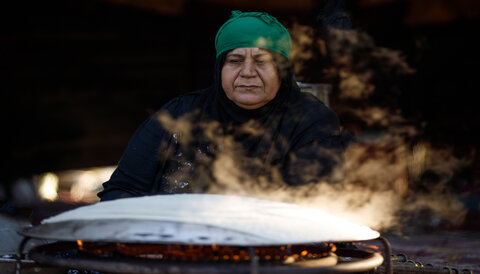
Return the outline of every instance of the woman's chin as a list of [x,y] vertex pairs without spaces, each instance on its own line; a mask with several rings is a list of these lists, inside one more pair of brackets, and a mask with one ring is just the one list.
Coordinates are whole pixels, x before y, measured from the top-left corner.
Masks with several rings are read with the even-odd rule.
[[267,103],[260,100],[253,100],[249,99],[251,100],[238,100],[234,101],[235,104],[242,108],[247,109],[256,109],[261,107],[265,105]]

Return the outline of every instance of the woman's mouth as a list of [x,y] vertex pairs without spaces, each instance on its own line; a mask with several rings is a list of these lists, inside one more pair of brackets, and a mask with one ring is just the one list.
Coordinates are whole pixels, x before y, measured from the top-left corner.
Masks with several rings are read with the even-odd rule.
[[255,89],[260,88],[260,86],[254,85],[240,85],[237,87],[248,90],[252,90]]

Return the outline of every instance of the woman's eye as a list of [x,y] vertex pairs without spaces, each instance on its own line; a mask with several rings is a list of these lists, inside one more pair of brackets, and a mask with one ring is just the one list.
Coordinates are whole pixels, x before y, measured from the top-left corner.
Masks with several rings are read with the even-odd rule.
[[242,63],[241,62],[241,60],[237,60],[236,59],[232,60],[229,60],[229,63],[236,64]]

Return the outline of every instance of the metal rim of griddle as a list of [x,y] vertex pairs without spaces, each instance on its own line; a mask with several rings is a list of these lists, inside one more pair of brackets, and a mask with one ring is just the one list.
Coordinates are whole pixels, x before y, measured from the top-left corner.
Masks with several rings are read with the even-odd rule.
[[[152,226],[148,226],[145,221],[133,223],[143,226],[140,234],[134,228],[131,234],[116,222],[95,220],[96,224],[103,228],[106,226],[112,226],[114,222],[118,226],[109,227],[112,229],[96,229],[96,233],[93,233],[89,230],[82,232],[82,228],[91,227],[80,222],[67,222],[59,224],[46,225],[25,228],[18,233],[28,238],[36,238],[49,240],[74,242],[76,240],[95,242],[153,243],[164,244],[172,243],[181,244],[210,244],[240,246],[248,247],[273,245],[278,244],[278,241],[274,243],[269,239],[243,232],[202,225],[189,224],[187,225],[196,227],[188,227],[189,234],[187,238],[177,238],[174,232],[171,236],[159,231],[159,222],[152,221]],[[387,240],[381,236],[375,239],[351,240],[339,241],[342,242],[352,242],[376,240],[380,240],[384,247],[384,257],[377,253],[368,255],[364,262],[356,263],[341,263],[334,267],[317,267],[311,266],[307,267],[296,264],[294,269],[291,265],[285,266],[281,269],[270,270],[270,272],[286,271],[286,273],[296,270],[303,269],[307,274],[309,271],[320,272],[353,272],[364,271],[359,269],[364,267],[369,270],[384,263],[386,273],[392,273],[390,261],[382,258],[390,258],[391,253],[391,249]],[[173,267],[175,269],[179,268],[178,263],[172,263],[167,266],[163,261],[161,264],[164,270],[153,271],[160,273],[166,273],[165,268]],[[43,263],[48,263],[52,256],[48,256],[46,261],[42,260],[45,254],[38,253],[33,255]],[[161,224],[173,226],[172,229],[178,232],[177,225],[175,222],[161,222]],[[262,269],[263,265],[259,265],[252,261],[251,266],[244,266],[243,268],[251,268],[255,265]],[[191,272],[188,268],[189,264],[181,264],[185,268],[182,272]],[[239,272],[238,266],[233,270],[230,269],[225,272]],[[20,247],[18,253],[20,259],[24,247]],[[131,228],[133,222],[125,220],[129,225],[125,227]],[[211,272],[211,269],[204,269],[203,272]],[[269,273],[270,267],[262,272]],[[144,228],[146,227],[152,227],[151,231]],[[151,270],[147,270],[143,273],[151,273]],[[106,235],[101,233],[105,231],[109,231]],[[300,244],[298,243],[281,243],[284,244]],[[255,271],[243,271],[245,272],[256,273]],[[339,242],[337,241],[324,241],[327,242]],[[122,266],[122,261],[117,264]],[[211,237],[205,237],[205,235],[211,235]],[[218,271],[212,273],[223,273]],[[128,269],[126,266],[121,269]],[[349,271],[349,269],[354,269],[354,271]],[[106,271],[115,272],[110,270]]]
[[[248,263],[213,263],[209,262],[203,263],[187,262],[183,261],[175,262],[161,261],[149,259],[122,257],[105,257],[82,253],[78,256],[64,258],[58,257],[59,252],[77,252],[76,243],[72,242],[57,242],[36,247],[29,251],[29,257],[37,262],[42,264],[53,265],[74,269],[80,269],[109,272],[114,273],[227,273],[346,273],[361,272],[371,270],[379,266],[383,263],[383,256],[378,252],[356,249],[344,248],[340,248],[335,252],[324,258],[285,265],[275,265],[263,264],[253,259]],[[337,256],[345,258],[353,258],[351,261],[338,263],[333,265],[327,260],[337,260]]]
[[69,241],[74,241],[79,240],[93,242],[99,242],[148,243],[172,243],[205,245],[212,244],[234,246],[261,246],[276,245],[299,244],[308,244],[314,242],[343,242],[366,241],[375,239],[377,236],[373,238],[325,237],[318,239],[313,238],[309,241],[294,241],[294,239],[287,241],[280,241],[275,237],[255,234],[248,232],[242,231],[211,225],[198,224],[191,222],[123,219],[98,219],[96,220],[82,220],[64,221],[52,223],[45,223],[38,226],[31,226],[23,228],[19,233],[24,236],[39,239]]

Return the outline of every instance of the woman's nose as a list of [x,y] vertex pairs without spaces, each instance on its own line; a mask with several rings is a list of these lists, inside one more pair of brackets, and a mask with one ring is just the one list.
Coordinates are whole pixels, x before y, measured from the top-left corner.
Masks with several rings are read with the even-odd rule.
[[255,64],[254,62],[249,60],[245,60],[241,69],[240,74],[243,77],[254,77],[257,75],[256,72]]

